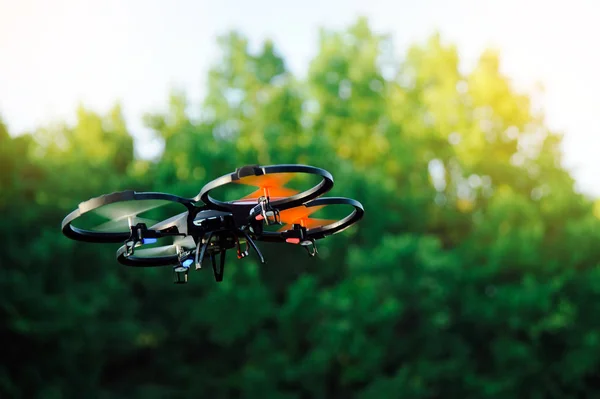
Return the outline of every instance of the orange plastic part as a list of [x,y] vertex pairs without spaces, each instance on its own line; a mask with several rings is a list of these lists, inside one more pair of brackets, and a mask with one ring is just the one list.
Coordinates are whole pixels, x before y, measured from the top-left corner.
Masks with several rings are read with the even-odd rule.
[[336,220],[310,218],[309,216],[314,213],[323,208],[324,206],[307,207],[303,206],[280,211],[280,218],[281,222],[286,224],[278,231],[284,231],[292,229],[294,224],[299,224],[307,229],[311,229],[324,226],[336,222]]
[[[233,183],[257,187],[258,189],[250,194],[234,202],[239,203],[250,202],[247,200],[254,200],[264,196],[269,197],[271,201],[287,198],[296,195],[299,191],[285,187],[285,185],[294,177],[295,173],[276,173],[258,176],[247,176],[233,182]],[[309,218],[311,214],[323,208],[323,206],[311,207],[300,206],[295,208],[284,210],[280,212],[281,222],[285,224],[279,231],[284,231],[292,229],[294,224],[299,224],[307,229],[311,229],[324,226],[336,222],[336,220]],[[262,215],[257,215],[255,220],[263,220]]]
[[299,191],[285,187],[284,186],[294,177],[295,173],[275,173],[258,176],[247,176],[233,182],[233,183],[257,187],[259,189],[241,199],[243,200],[256,199],[262,196],[267,196],[272,200],[276,200],[290,197],[299,193]]

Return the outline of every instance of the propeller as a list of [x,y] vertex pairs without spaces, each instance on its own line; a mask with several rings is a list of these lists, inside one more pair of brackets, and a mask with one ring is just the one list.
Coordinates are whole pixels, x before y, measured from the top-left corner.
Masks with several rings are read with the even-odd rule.
[[311,207],[301,206],[281,211],[280,214],[280,219],[284,226],[278,231],[286,231],[292,229],[294,224],[298,224],[308,229],[316,228],[319,227],[334,223],[337,220],[326,219],[310,218],[309,216],[314,213],[323,208],[325,205],[317,206]]
[[268,196],[272,200],[280,199],[292,196],[298,194],[299,191],[285,187],[284,186],[296,175],[293,173],[276,173],[258,176],[247,176],[235,181],[233,183],[258,187],[259,189],[242,198],[241,201],[245,200],[256,199],[263,196]]
[[143,213],[172,203],[171,201],[163,200],[134,200],[130,201],[123,201],[105,205],[90,211],[93,212],[108,219],[120,219],[138,215]]
[[95,227],[93,230],[97,231],[110,232],[117,232],[128,231],[132,225],[133,226],[139,223],[143,223],[147,226],[156,223],[156,221],[144,218],[133,216],[126,216],[121,218],[103,223]]
[[184,227],[187,227],[186,221],[189,213],[190,212],[186,211],[157,223],[152,225],[148,228],[151,230],[163,230],[169,227],[173,226],[177,226],[180,233]]
[[134,200],[132,201],[124,201],[108,204],[89,211],[90,214],[95,214],[109,220],[93,228],[92,230],[107,232],[119,232],[128,231],[130,227],[140,223],[144,223],[148,226],[154,225],[158,221],[140,217],[138,215],[172,203],[171,201],[161,200]]

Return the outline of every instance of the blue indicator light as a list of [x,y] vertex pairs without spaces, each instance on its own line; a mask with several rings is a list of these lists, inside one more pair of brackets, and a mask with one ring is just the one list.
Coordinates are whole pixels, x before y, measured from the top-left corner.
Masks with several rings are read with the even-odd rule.
[[157,239],[155,238],[144,238],[142,242],[144,243],[142,244],[152,244],[157,242]]
[[182,262],[182,266],[183,266],[187,268],[188,268],[192,265],[193,261],[193,259],[186,259],[186,260]]

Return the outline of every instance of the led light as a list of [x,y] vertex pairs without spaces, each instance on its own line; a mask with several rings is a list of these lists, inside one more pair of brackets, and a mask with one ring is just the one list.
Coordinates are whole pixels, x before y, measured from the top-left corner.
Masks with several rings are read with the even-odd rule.
[[144,238],[142,242],[144,243],[142,244],[152,244],[157,242],[157,239],[155,238]]
[[194,261],[194,260],[190,258],[188,259],[187,259],[182,262],[182,266],[186,268],[189,268],[192,264]]

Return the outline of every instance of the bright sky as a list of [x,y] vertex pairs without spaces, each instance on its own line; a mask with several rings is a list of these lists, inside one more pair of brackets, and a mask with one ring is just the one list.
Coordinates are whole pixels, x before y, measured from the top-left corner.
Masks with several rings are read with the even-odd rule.
[[600,119],[600,3],[596,0],[496,0],[411,0],[304,0],[299,2],[226,0],[98,0],[0,0],[0,113],[12,132],[19,133],[56,120],[71,120],[77,103],[81,102],[98,111],[105,111],[118,100],[123,105],[131,129],[139,141],[139,151],[147,156],[158,150],[156,145],[143,140],[150,135],[141,125],[141,113],[164,108],[170,88],[183,87],[194,100],[200,99],[207,69],[216,58],[215,37],[235,27],[248,36],[255,45],[268,36],[273,38],[295,72],[302,76],[316,50],[318,27],[345,28],[360,15],[367,16],[375,30],[394,35],[398,54],[402,54],[409,44],[424,40],[437,28],[446,39],[456,43],[468,69],[484,48],[492,46],[501,50],[504,71],[522,88],[530,89],[539,81],[546,87],[544,105],[550,126],[565,133],[564,148],[567,166],[572,170],[582,190],[600,197]]

